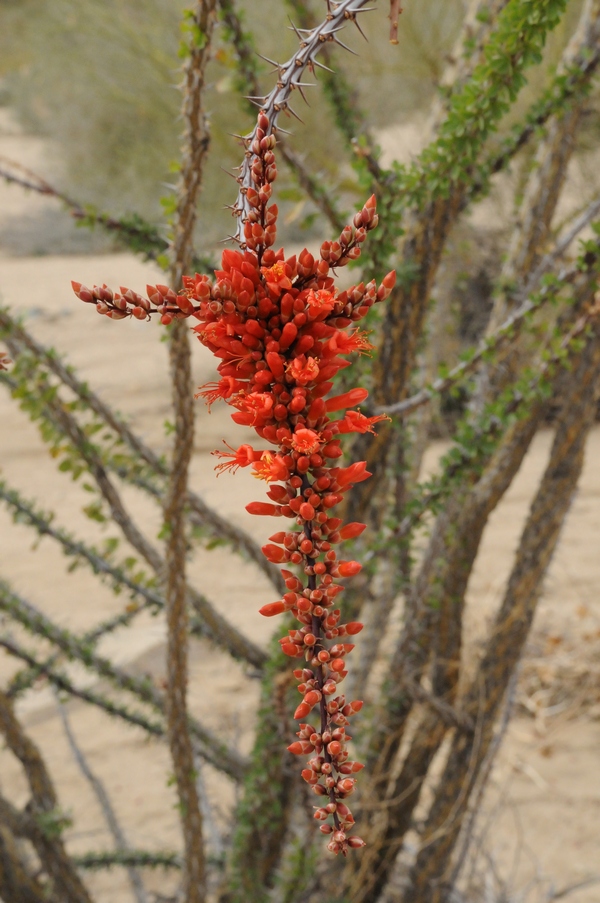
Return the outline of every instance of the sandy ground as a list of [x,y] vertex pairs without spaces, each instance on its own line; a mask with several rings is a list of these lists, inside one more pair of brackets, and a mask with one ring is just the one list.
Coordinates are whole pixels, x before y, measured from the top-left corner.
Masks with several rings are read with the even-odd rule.
[[[600,453],[600,428],[590,438],[584,475],[550,573],[519,684],[517,711],[498,758],[486,807],[491,819],[484,841],[490,857],[490,888],[496,867],[511,894],[529,888],[528,901],[544,901],[550,888],[564,888],[600,874],[600,701],[598,682],[600,659],[600,606],[596,590],[600,576],[598,551],[600,475],[595,464]],[[70,280],[125,285],[140,290],[159,273],[127,254],[13,257],[11,247],[0,248],[0,299],[24,316],[35,337],[60,350],[105,400],[128,416],[136,430],[159,451],[169,447],[162,424],[169,415],[166,349],[155,326],[137,323],[110,323],[76,300],[69,288]],[[120,726],[98,711],[73,701],[67,705],[71,726],[91,767],[111,792],[130,845],[156,849],[177,848],[179,838],[167,752],[162,742],[148,742],[138,729]],[[49,538],[32,548],[32,533],[0,510],[0,573],[18,592],[57,621],[79,632],[117,612],[126,604],[82,569],[68,576],[65,559]],[[42,508],[57,511],[57,523],[96,543],[116,531],[101,529],[81,513],[89,494],[56,468],[26,416],[4,391],[0,396],[0,458],[3,477]],[[536,439],[519,476],[490,521],[469,590],[469,649],[473,655],[499,601],[528,506],[548,453],[551,433],[543,432]],[[30,734],[43,747],[65,811],[75,820],[66,835],[71,849],[79,853],[113,846],[99,807],[70,753],[53,693],[42,683],[19,702],[18,710]],[[192,643],[190,693],[193,713],[244,752],[251,745],[251,714],[258,682],[203,641]],[[257,607],[275,597],[265,578],[254,567],[219,550],[198,551],[190,568],[193,581],[236,625],[257,642],[266,643],[271,626],[257,614]],[[244,473],[215,479],[210,451],[225,438],[240,444],[243,435],[222,409],[209,414],[199,403],[192,483],[210,504],[261,539],[270,530],[244,512],[244,504],[256,496],[257,484]],[[139,673],[150,673],[159,684],[163,674],[164,626],[160,619],[141,615],[133,630],[117,632],[100,645],[100,651]],[[0,185],[0,233],[10,234],[12,222],[37,222],[57,209],[51,203]],[[206,766],[202,773],[213,814],[213,851],[219,851],[221,815],[233,803],[233,789]],[[98,903],[123,903],[133,899],[122,871],[87,878]],[[137,492],[125,488],[122,497],[153,543],[161,522],[157,508]],[[21,806],[28,799],[19,765],[7,752],[0,753],[0,789]],[[25,154],[29,166],[42,159],[42,149],[0,128],[0,153]],[[198,385],[210,379],[214,370],[209,354],[198,345],[194,354],[195,379]],[[598,903],[600,884],[580,888],[568,897],[576,903]],[[161,872],[146,875],[148,889],[168,891],[173,880]],[[19,665],[0,652],[0,678],[3,684]],[[438,445],[431,450],[431,462],[441,451]],[[71,673],[90,681],[75,667]]]

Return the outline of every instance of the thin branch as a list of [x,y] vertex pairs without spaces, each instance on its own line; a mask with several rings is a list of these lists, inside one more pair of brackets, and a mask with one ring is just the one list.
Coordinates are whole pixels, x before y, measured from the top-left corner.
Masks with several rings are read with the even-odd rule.
[[[167,252],[169,243],[156,227],[142,218],[139,214],[133,213],[117,218],[113,217],[90,206],[85,207],[52,185],[43,177],[4,155],[0,155],[0,178],[6,182],[47,197],[51,197],[63,204],[76,222],[85,227],[92,229],[97,225],[114,236],[120,243],[134,252],[142,255],[145,260],[157,260]],[[194,254],[193,265],[197,270],[214,269],[214,262],[208,257]]]
[[[129,428],[126,422],[85,383],[78,378],[72,368],[64,363],[58,354],[35,340],[25,327],[14,318],[6,308],[0,307],[0,328],[4,334],[35,355],[36,364],[44,364],[69,388],[116,433],[133,452],[149,465],[156,474],[166,478],[168,472],[167,464]],[[189,509],[188,515],[191,523],[208,530],[213,537],[225,541],[235,550],[246,555],[265,573],[280,592],[285,591],[280,571],[265,559],[258,544],[243,530],[228,521],[212,508],[196,493],[188,489],[186,503]],[[157,498],[162,498],[157,488],[140,478],[136,483]],[[127,480],[127,472],[121,469],[118,474]]]
[[[47,536],[59,543],[65,554],[89,565],[93,573],[110,580],[110,584],[115,591],[125,588],[141,600],[138,606],[127,606],[125,611],[102,622],[89,630],[81,638],[85,644],[94,644],[103,636],[123,626],[128,626],[137,615],[146,608],[164,609],[165,603],[163,595],[139,580],[131,578],[121,567],[112,564],[92,547],[73,539],[66,531],[54,525],[53,515],[48,515],[35,509],[32,503],[22,498],[19,493],[8,487],[4,481],[0,481],[0,500],[4,500],[21,522],[34,527],[40,536]],[[27,674],[22,674],[13,679],[14,691],[11,695],[24,692],[36,679],[38,675],[34,670]],[[213,638],[204,621],[194,614],[190,620],[190,632],[193,636]]]
[[[378,407],[404,400],[408,397],[431,294],[451,229],[472,196],[472,185],[490,134],[496,128],[524,83],[523,72],[532,63],[544,38],[557,24],[560,17],[557,7],[544,6],[534,24],[530,19],[527,4],[511,1],[498,15],[481,61],[474,69],[469,80],[451,99],[446,119],[437,137],[423,151],[413,165],[400,171],[379,205],[380,227],[377,239],[364,249],[365,275],[381,273],[395,251],[398,235],[403,235],[399,268],[401,276],[387,303],[380,329],[380,340],[373,367],[374,400]],[[354,441],[350,454],[353,459],[365,460],[374,477],[355,488],[349,498],[346,513],[349,520],[376,520],[378,494],[389,495],[391,456],[395,434],[388,424],[379,429],[376,437],[365,434]],[[406,497],[407,469],[393,468],[397,497]],[[584,93],[588,83],[585,77],[578,85],[580,93]]]
[[[56,699],[60,717],[67,740],[72,753],[82,774],[89,784],[102,810],[106,822],[113,837],[117,849],[116,852],[125,854],[130,851],[126,838],[104,784],[92,770],[74,735],[66,708],[61,702],[57,694]],[[130,884],[137,903],[147,903],[147,898],[143,883],[137,870],[132,864],[125,865]]]
[[541,99],[533,105],[524,122],[513,128],[511,135],[502,142],[499,149],[492,152],[478,167],[475,179],[470,187],[462,209],[488,192],[491,177],[505,170],[520,150],[526,146],[539,129],[544,127],[553,115],[566,107],[571,100],[586,91],[600,64],[600,46],[596,41],[595,45],[585,47],[570,63],[567,71],[558,73],[549,89],[545,91]]
[[[21,855],[13,834],[2,819],[0,823],[0,898],[10,903],[47,903],[47,895],[45,887],[33,876],[29,872]],[[0,803],[0,813],[2,808]]]
[[94,691],[77,687],[67,675],[55,669],[50,662],[42,660],[26,649],[22,645],[6,634],[0,634],[0,647],[4,648],[8,653],[24,662],[39,675],[45,676],[52,685],[74,697],[91,704],[101,709],[111,716],[119,718],[127,723],[141,728],[151,736],[163,738],[165,734],[165,727],[159,722],[153,721],[144,714],[131,710],[126,707],[107,698]]
[[[375,412],[397,415],[404,417],[431,401],[434,396],[453,388],[476,369],[483,360],[498,350],[506,341],[514,341],[518,336],[518,329],[530,319],[530,315],[539,310],[547,302],[553,300],[563,287],[572,283],[580,272],[579,264],[560,270],[551,283],[544,286],[535,297],[524,300],[520,305],[493,333],[482,340],[474,352],[470,353],[467,359],[454,366],[445,377],[438,378],[432,384],[405,400],[392,405],[375,408]],[[533,288],[550,269],[554,262],[561,256],[581,230],[587,226],[600,211],[600,199],[592,204],[555,246],[540,262],[527,281],[526,291],[531,292]]]
[[600,386],[600,330],[597,321],[590,332],[572,370],[565,378],[566,389],[558,425],[548,464],[533,501],[517,550],[515,563],[507,584],[504,598],[489,637],[481,664],[465,695],[464,706],[482,726],[480,743],[475,750],[473,738],[465,734],[455,735],[443,774],[440,778],[423,836],[424,843],[412,870],[404,901],[422,899],[435,887],[441,889],[450,870],[451,857],[458,837],[470,795],[493,739],[493,729],[499,709],[529,633],[541,591],[542,583],[554,552],[581,473],[586,439],[594,422]]
[[[389,173],[382,169],[371,149],[375,141],[369,130],[364,112],[360,106],[357,89],[349,80],[339,66],[335,72],[324,69],[321,75],[323,90],[329,101],[334,119],[349,149],[364,161],[375,183],[383,183]],[[303,29],[310,30],[317,26],[318,21],[304,0],[288,0],[289,4],[295,12],[299,23]],[[330,46],[326,44],[322,51],[322,59],[328,67],[332,68],[332,55]],[[353,23],[358,24],[356,16]]]
[[[167,639],[167,681],[165,700],[168,738],[179,802],[179,813],[185,850],[184,895],[187,903],[205,903],[207,890],[206,859],[203,834],[203,819],[194,772],[194,755],[187,704],[188,664],[188,618],[186,572],[187,549],[185,507],[194,438],[194,408],[189,331],[184,322],[176,321],[171,328],[169,354],[175,428],[173,449],[164,503],[164,525],[167,532],[164,573],[166,604]],[[184,131],[169,270],[170,283],[178,291],[190,267],[198,201],[210,139],[209,122],[203,106],[206,69],[210,57],[213,32],[216,20],[216,0],[197,0],[192,10],[185,13],[190,33],[182,86]]]
[[[139,530],[126,510],[119,494],[110,479],[98,452],[85,435],[75,419],[57,398],[46,400],[45,408],[49,417],[68,438],[81,458],[85,461],[103,497],[108,504],[112,517],[130,543],[158,574],[164,573],[164,561],[158,552]],[[249,662],[258,669],[262,668],[266,657],[264,652],[227,621],[197,589],[188,586],[187,591],[189,602],[206,625],[207,630],[215,642],[235,657]],[[15,379],[0,373],[0,380],[11,387],[15,387]]]
[[116,866],[124,867],[153,868],[159,868],[181,870],[182,866],[181,856],[177,852],[153,851],[129,849],[113,851],[92,852],[72,857],[78,868],[91,871],[107,869]]
[[[43,638],[57,647],[69,658],[80,662],[97,676],[107,679],[120,689],[131,693],[139,700],[151,706],[164,715],[166,710],[165,698],[156,688],[150,679],[137,677],[128,673],[104,657],[99,655],[72,633],[54,623],[32,605],[10,589],[4,581],[0,579],[0,608],[33,634]],[[211,732],[190,716],[187,720],[189,729],[201,744],[199,753],[213,765],[236,779],[243,775],[245,765],[239,754],[229,749]]]
[[390,20],[390,43],[394,44],[398,44],[398,33],[399,17],[403,10],[401,4],[401,0],[390,0],[390,12],[389,16]]
[[[421,484],[419,494],[412,500],[409,512],[400,523],[394,534],[395,540],[400,540],[409,535],[421,521],[425,514],[437,506],[451,491],[463,473],[464,469],[476,465],[479,453],[476,449],[482,449],[487,443],[496,441],[502,430],[503,425],[499,416],[495,413],[488,415],[484,414],[471,439],[472,449],[457,443],[451,455],[445,457],[445,466],[442,474],[435,477],[426,484]],[[515,414],[545,395],[547,380],[561,370],[566,351],[576,347],[578,340],[585,334],[598,315],[598,308],[592,307],[581,315],[566,332],[557,346],[550,350],[544,362],[540,364],[527,384],[509,388],[503,397],[498,400],[502,405],[503,416]],[[386,546],[385,542],[378,553],[382,554]]]
[[547,898],[548,903],[553,903],[557,900],[563,899],[581,889],[592,886],[596,884],[600,884],[600,875],[597,875],[566,886],[556,891],[553,891]]

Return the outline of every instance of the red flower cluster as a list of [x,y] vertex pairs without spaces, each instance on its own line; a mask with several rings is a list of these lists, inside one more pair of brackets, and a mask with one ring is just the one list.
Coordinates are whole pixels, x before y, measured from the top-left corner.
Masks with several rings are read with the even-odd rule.
[[[165,324],[178,317],[194,316],[200,323],[193,328],[201,342],[220,358],[220,380],[202,387],[199,393],[210,404],[222,397],[236,410],[231,419],[252,429],[274,449],[260,451],[247,444],[214,453],[222,459],[216,470],[250,466],[257,478],[267,481],[269,502],[256,500],[246,507],[251,514],[288,518],[297,526],[274,533],[262,551],[270,562],[298,567],[299,573],[282,569],[288,591],[282,598],[260,609],[267,618],[289,610],[300,624],[279,641],[285,655],[304,659],[304,666],[294,671],[302,698],[294,717],[301,722],[297,740],[288,747],[291,753],[311,755],[302,775],[324,803],[314,811],[323,834],[332,835],[327,848],[335,854],[365,845],[361,838],[350,834],[354,820],[345,800],[354,791],[354,776],[364,766],[350,759],[346,748],[348,719],[362,709],[361,701],[347,701],[338,686],[347,674],[346,657],[355,646],[345,640],[363,629],[359,622],[342,623],[335,599],[344,587],[335,581],[355,575],[362,569],[358,561],[337,559],[336,544],[360,536],[364,524],[343,524],[331,511],[354,484],[370,477],[364,461],[342,467],[336,463],[342,455],[339,434],[370,431],[383,416],[368,417],[350,409],[364,401],[369,393],[360,387],[331,397],[335,374],[350,363],[342,356],[371,349],[364,333],[346,328],[364,317],[374,303],[386,299],[395,283],[395,273],[388,274],[379,287],[373,282],[337,292],[331,273],[360,255],[360,245],[377,223],[375,199],[371,197],[337,241],[322,243],[319,260],[306,250],[286,260],[283,250],[271,250],[276,238],[277,206],[269,204],[276,173],[274,140],[266,114],[260,113],[255,137],[246,152],[252,156],[252,186],[245,190],[251,210],[244,223],[244,243],[239,250],[225,250],[213,284],[206,276],[184,277],[184,290],[178,294],[165,286],[148,286],[148,300],[125,288],[115,295],[105,286],[91,290],[74,283],[77,296],[96,305],[99,312],[112,317],[145,317],[156,310]],[[316,726],[304,721],[315,708],[318,713]]]

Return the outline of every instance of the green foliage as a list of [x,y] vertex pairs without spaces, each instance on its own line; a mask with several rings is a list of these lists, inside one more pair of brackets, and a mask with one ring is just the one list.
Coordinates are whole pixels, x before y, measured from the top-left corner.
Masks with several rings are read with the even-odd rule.
[[35,816],[35,819],[44,836],[49,840],[59,839],[67,828],[71,827],[73,823],[71,815],[64,812],[58,808],[46,811],[38,811]]
[[176,852],[164,851],[129,850],[90,852],[73,857],[75,863],[78,867],[87,871],[98,871],[118,867],[139,867],[155,869],[159,868],[180,870],[182,866],[181,858]]

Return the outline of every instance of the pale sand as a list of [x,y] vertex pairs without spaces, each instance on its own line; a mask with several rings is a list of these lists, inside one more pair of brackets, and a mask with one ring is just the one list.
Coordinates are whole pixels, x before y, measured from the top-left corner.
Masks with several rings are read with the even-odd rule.
[[[600,783],[597,754],[600,732],[597,683],[585,696],[596,695],[596,704],[581,706],[576,693],[599,663],[600,607],[595,590],[600,576],[598,543],[600,476],[595,465],[600,451],[600,429],[590,439],[584,476],[547,581],[519,697],[537,714],[535,720],[520,714],[513,720],[494,771],[493,787],[503,798],[502,812],[494,821],[487,841],[516,888],[537,873],[563,886],[600,872]],[[34,336],[60,350],[105,400],[129,416],[135,429],[160,451],[169,448],[161,424],[170,415],[166,352],[155,325],[109,322],[75,299],[69,288],[69,280],[127,285],[142,291],[147,281],[162,279],[156,269],[126,254],[85,257],[0,258],[0,299],[25,315]],[[178,830],[166,747],[78,702],[67,706],[76,735],[91,765],[111,792],[131,845],[153,848],[178,847]],[[83,569],[67,576],[65,559],[49,538],[33,551],[31,532],[0,510],[0,573],[22,595],[65,626],[79,632],[121,610],[126,600],[116,597]],[[91,496],[55,468],[30,421],[4,391],[0,396],[2,474],[7,481],[57,515],[57,522],[92,542],[118,533],[113,527],[103,532],[80,512]],[[490,521],[469,591],[469,636],[471,653],[498,604],[530,498],[547,457],[551,433],[539,434],[517,480]],[[113,846],[96,802],[68,751],[52,692],[42,685],[19,703],[18,709],[31,736],[42,746],[65,808],[76,821],[66,835],[73,851],[96,850]],[[252,711],[257,697],[257,682],[204,642],[192,643],[190,695],[194,713],[244,752],[251,748]],[[220,550],[198,552],[190,568],[193,581],[245,634],[265,644],[273,626],[259,616],[256,609],[276,595],[256,568]],[[269,524],[246,514],[244,504],[261,496],[261,487],[244,472],[215,479],[210,451],[226,438],[237,446],[247,435],[217,406],[209,416],[200,401],[192,484],[216,508],[263,540],[272,530]],[[163,620],[141,615],[133,630],[119,632],[100,644],[100,651],[137,671],[150,672],[160,684],[163,674]],[[131,899],[122,870],[88,877],[97,901],[120,903]],[[18,805],[26,804],[27,794],[19,766],[7,752],[0,754],[0,786]],[[150,540],[155,541],[160,522],[158,508],[127,487],[122,492],[130,511],[140,519]],[[206,766],[204,773],[208,795],[217,817],[231,806],[233,792],[227,783]],[[573,683],[564,707],[549,708],[558,668],[563,667]],[[195,383],[211,380],[214,370],[209,353],[194,345]],[[570,896],[579,903],[599,901],[599,885]],[[148,876],[148,887],[166,890],[173,881],[159,872]],[[19,666],[0,652],[1,682]],[[90,680],[76,667],[71,672]],[[0,187],[0,204],[7,189]],[[433,461],[441,446],[431,450]]]

